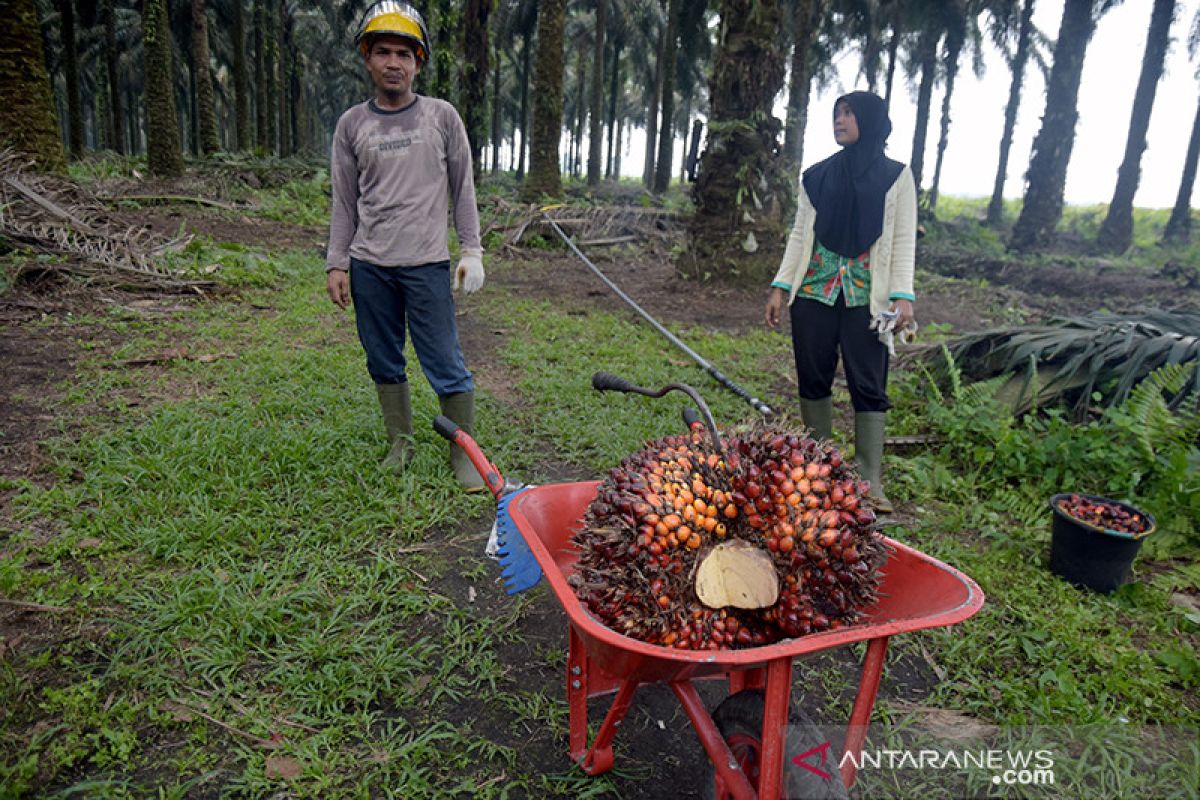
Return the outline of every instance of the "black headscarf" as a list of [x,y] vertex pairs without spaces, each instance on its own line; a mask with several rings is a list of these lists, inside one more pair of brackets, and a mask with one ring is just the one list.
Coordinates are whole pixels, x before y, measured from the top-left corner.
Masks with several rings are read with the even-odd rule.
[[838,98],[835,104],[847,102],[856,117],[859,134],[858,141],[803,172],[803,185],[816,210],[815,234],[819,242],[831,251],[851,258],[866,252],[882,233],[885,196],[903,170],[904,165],[885,156],[883,150],[892,128],[884,100],[871,92],[857,91]]

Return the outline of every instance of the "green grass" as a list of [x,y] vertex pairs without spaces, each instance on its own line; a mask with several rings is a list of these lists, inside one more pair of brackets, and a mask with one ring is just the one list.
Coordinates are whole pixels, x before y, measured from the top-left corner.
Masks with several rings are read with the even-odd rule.
[[[53,646],[29,641],[0,660],[0,796],[190,797],[195,795],[320,797],[637,797],[657,753],[633,753],[617,737],[617,772],[594,779],[568,768],[561,646],[540,640],[547,595],[503,599],[494,585],[494,566],[479,557],[492,500],[458,492],[440,439],[427,427],[437,403],[424,380],[413,379],[418,451],[413,467],[399,480],[378,470],[384,439],[350,315],[335,310],[324,295],[318,258],[293,252],[271,256],[205,242],[188,264],[229,257],[221,277],[238,285],[241,298],[203,303],[164,322],[113,309],[84,321],[123,338],[119,348],[82,348],[78,374],[65,388],[63,435],[48,443],[44,480],[15,482],[10,511],[16,521],[0,560],[0,596],[66,609],[43,620]],[[1049,514],[1020,513],[959,455],[933,449],[887,461],[892,488],[917,513],[889,534],[967,572],[989,596],[981,614],[955,627],[893,639],[888,670],[919,664],[929,687],[914,699],[1003,726],[1174,725],[1193,730],[1200,724],[1196,651],[1200,621],[1170,598],[1197,581],[1196,554],[1139,573],[1139,582],[1106,598],[1068,587],[1045,570]],[[658,399],[591,391],[591,372],[604,368],[650,388],[681,381],[699,388],[722,425],[754,413],[632,314],[590,313],[484,291],[471,310],[504,336],[495,364],[513,377],[519,402],[509,406],[482,392],[480,441],[506,474],[539,479],[551,459],[599,476],[642,442],[680,429],[681,393]],[[788,340],[765,331],[734,335],[678,326],[676,334],[750,392],[762,396],[789,376]],[[1137,778],[1131,745],[1112,752],[1114,766],[1090,776],[1140,796],[1156,795],[1177,777]],[[825,705],[812,714],[845,720],[855,676],[831,670],[805,676]],[[916,375],[896,375],[896,430],[920,431],[928,402]],[[161,354],[167,348],[233,357],[174,360],[152,369],[122,367],[121,360]],[[871,796],[927,797],[937,789],[910,775],[910,781]],[[551,742],[552,763],[531,763],[523,742]],[[903,716],[886,693],[878,707],[882,720]],[[301,770],[290,784],[270,775],[282,764]],[[539,268],[495,258],[489,270]],[[553,676],[531,686],[528,672]],[[486,598],[468,601],[468,584]]]
[[[1057,229],[1062,241],[1053,254],[1030,254],[1022,257],[1035,263],[1075,263],[1084,268],[1118,266],[1122,268],[1156,273],[1170,262],[1185,273],[1194,272],[1200,261],[1200,238],[1193,234],[1191,243],[1186,245],[1162,245],[1161,238],[1172,209],[1134,208],[1132,242],[1129,250],[1121,254],[1094,253],[1095,241],[1108,209],[1106,203],[1087,206],[1065,206]],[[1021,200],[1005,200],[1003,222],[999,230],[984,225],[988,203],[988,198],[939,197],[935,219],[926,220],[928,235],[925,246],[950,246],[993,258],[1006,257],[1007,236],[1021,211]],[[1193,231],[1200,223],[1193,210]]]
[[[0,575],[0,593],[64,608],[89,631],[57,651],[3,664],[0,688],[8,712],[0,730],[2,783],[18,796],[45,782],[65,789],[76,776],[125,776],[103,790],[132,793],[157,771],[154,738],[171,739],[176,763],[165,771],[184,782],[214,768],[227,789],[252,795],[271,792],[262,749],[195,716],[184,722],[162,712],[164,704],[183,703],[260,739],[285,734],[279,750],[305,763],[306,797],[386,786],[399,797],[421,796],[430,786],[447,787],[450,795],[474,796],[473,780],[453,789],[472,770],[511,762],[509,746],[439,722],[438,708],[497,690],[505,674],[493,648],[507,639],[519,603],[480,618],[428,585],[454,566],[424,541],[488,510],[491,499],[464,496],[455,486],[441,441],[423,424],[415,466],[398,481],[376,468],[384,443],[356,341],[319,292],[320,264],[291,256],[298,280],[270,299],[277,312],[267,316],[245,305],[207,305],[176,322],[190,331],[192,349],[234,349],[237,357],[209,363],[183,362],[170,368],[163,383],[205,385],[195,398],[163,403],[126,421],[91,419],[77,441],[60,440],[53,445],[55,485],[45,491],[26,486],[13,503],[22,527],[10,538]],[[100,360],[86,365],[68,403],[136,387],[136,374],[118,381]],[[121,357],[155,352],[165,337],[130,320]],[[516,432],[500,425],[487,436],[490,453],[522,465]],[[432,418],[437,401],[422,382],[413,400],[420,419]],[[60,532],[42,547],[34,543],[34,521],[46,520]],[[477,557],[483,539],[448,551]],[[40,720],[53,726],[53,737],[29,736]],[[308,727],[296,730],[272,721],[278,717]]]

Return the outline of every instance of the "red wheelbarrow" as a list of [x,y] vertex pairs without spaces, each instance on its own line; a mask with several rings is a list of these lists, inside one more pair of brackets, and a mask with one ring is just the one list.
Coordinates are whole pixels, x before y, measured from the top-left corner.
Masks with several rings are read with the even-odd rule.
[[[892,539],[881,537],[892,550],[884,566],[879,599],[854,626],[748,649],[719,651],[685,651],[653,645],[621,635],[601,623],[585,609],[567,581],[579,557],[570,540],[597,492],[599,480],[528,487],[506,482],[471,437],[443,416],[433,423],[440,434],[464,449],[500,504],[499,512],[518,530],[569,618],[569,645],[566,681],[569,706],[569,755],[585,772],[597,776],[613,767],[612,741],[641,684],[666,683],[680,702],[713,765],[717,798],[784,798],[785,758],[806,755],[786,752],[793,662],[799,656],[860,641],[868,642],[859,685],[841,752],[859,754],[878,691],[889,638],[895,634],[955,624],[973,616],[984,604],[984,595],[978,585],[963,573]],[[705,678],[726,678],[731,697],[710,715],[693,682]],[[587,699],[615,692],[615,697],[594,739],[588,743]],[[723,710],[732,704],[744,709],[761,708],[761,726],[717,724]],[[847,790],[854,784],[857,759],[843,759],[841,782]],[[840,785],[832,796],[846,796]]]

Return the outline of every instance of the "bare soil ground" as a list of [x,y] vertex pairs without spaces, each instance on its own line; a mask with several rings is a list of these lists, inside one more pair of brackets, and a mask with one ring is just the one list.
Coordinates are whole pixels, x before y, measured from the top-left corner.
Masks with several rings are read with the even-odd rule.
[[[121,344],[111,331],[80,321],[114,303],[136,307],[204,301],[90,289],[47,277],[17,286],[0,298],[0,530],[13,530],[8,504],[16,481],[49,482],[45,440],[72,426],[56,408],[85,349],[110,352]],[[932,278],[919,287],[918,315],[923,324],[943,323],[963,332],[1021,319],[1109,307],[1118,296],[1127,308],[1198,302],[1197,291],[1184,292],[1171,280],[1150,275],[1091,274],[1066,264],[1030,270],[1002,260],[972,261],[942,253],[922,255],[922,266],[969,281]],[[670,230],[646,243],[591,250],[594,262],[624,291],[661,321],[741,332],[762,325],[764,290],[684,283],[675,276],[669,260]],[[700,797],[707,761],[690,726],[668,688],[651,686],[641,691],[618,739],[617,782],[625,796],[653,799]],[[628,307],[567,250],[525,248],[504,253],[517,264],[489,272],[489,291],[550,300],[570,312],[584,314],[597,309],[628,313]],[[129,225],[147,225],[170,235],[184,228],[219,240],[271,247],[323,248],[324,231],[247,218],[236,213],[189,207],[156,208],[121,212]],[[514,680],[527,687],[544,687],[561,698],[563,661],[543,658],[542,653],[566,653],[566,617],[543,588],[541,596],[520,626],[524,643],[501,648]],[[569,769],[565,738],[545,730],[511,731],[510,718],[490,719],[486,703],[462,707],[462,723],[493,739],[515,744],[522,771],[561,773]],[[480,387],[501,402],[518,408],[523,401],[495,354],[502,337],[468,308],[459,319],[464,347]],[[930,664],[906,658],[888,665],[881,694],[920,701],[937,681]],[[56,637],[53,616],[0,605],[0,645]],[[805,662],[798,670],[797,693],[820,705],[829,698],[803,675],[831,668],[855,674],[850,653],[840,651]],[[443,532],[451,560],[481,548],[488,521],[478,519],[461,531]],[[588,479],[578,466],[561,463],[548,454],[536,481]],[[452,597],[468,597],[467,583],[451,568],[438,591]],[[500,585],[474,586],[481,607],[505,602]],[[712,684],[701,689],[710,706],[722,696],[723,688]],[[591,704],[597,725],[607,703],[598,699]],[[0,559],[4,556],[5,536],[0,539]]]

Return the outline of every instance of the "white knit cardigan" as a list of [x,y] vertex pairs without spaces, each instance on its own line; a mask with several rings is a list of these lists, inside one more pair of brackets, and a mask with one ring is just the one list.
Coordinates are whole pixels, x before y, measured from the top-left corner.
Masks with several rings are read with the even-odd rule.
[[[915,300],[913,289],[917,219],[917,201],[914,178],[909,167],[905,166],[885,197],[882,233],[869,250],[871,279],[870,311],[873,316],[886,309],[893,299]],[[816,210],[800,180],[797,212],[780,267],[771,284],[789,291],[788,304],[792,304],[801,285],[814,250]]]

